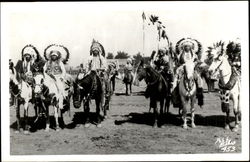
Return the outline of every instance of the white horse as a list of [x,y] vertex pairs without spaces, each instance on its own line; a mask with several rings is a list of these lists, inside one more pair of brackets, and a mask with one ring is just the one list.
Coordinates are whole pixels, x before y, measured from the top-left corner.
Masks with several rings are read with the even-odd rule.
[[209,50],[213,56],[213,61],[208,70],[210,71],[211,75],[215,75],[219,72],[219,85],[221,93],[221,103],[222,111],[226,113],[225,124],[225,129],[230,129],[229,124],[230,123],[229,118],[230,113],[229,102],[230,98],[233,102],[233,107],[235,118],[235,127],[231,130],[233,131],[237,131],[240,123],[241,112],[240,105],[240,89],[241,87],[240,80],[239,76],[236,75],[234,70],[229,63],[227,55],[225,53],[224,47],[224,43],[220,42],[216,44],[215,43],[214,47],[210,47]]
[[66,74],[65,79],[65,83],[64,88],[66,96],[65,97],[61,95],[59,90],[56,84],[52,79],[51,81],[51,77],[46,74],[39,74],[35,76],[34,77],[34,90],[35,98],[37,105],[35,106],[44,107],[44,108],[46,115],[46,127],[45,131],[49,131],[49,124],[50,126],[49,117],[49,108],[50,104],[53,107],[54,111],[54,115],[56,123],[56,131],[59,131],[59,120],[58,122],[59,114],[61,117],[63,122],[63,115],[62,108],[60,110],[59,105],[59,100],[64,100],[61,102],[64,102],[64,106],[63,108],[68,107],[66,108],[69,112],[70,108],[70,96],[72,95],[73,91],[73,78],[68,74]]
[[194,70],[195,66],[193,61],[191,60],[189,61],[188,61],[183,65],[183,69],[184,71],[182,76],[179,82],[178,88],[181,100],[181,105],[180,109],[182,109],[182,118],[184,123],[183,124],[183,128],[186,129],[187,129],[187,111],[188,103],[190,100],[190,104],[191,108],[190,107],[191,115],[191,127],[194,128],[196,127],[194,120],[195,115],[194,111],[195,111],[194,105],[196,100],[196,91],[197,89],[194,78]]
[[14,132],[19,133],[20,131],[20,107],[22,103],[24,107],[24,119],[25,123],[24,128],[24,134],[28,134],[29,133],[28,118],[28,112],[29,104],[32,98],[32,86],[26,82],[22,80],[19,82],[17,81],[16,76],[16,72],[14,68],[13,66],[10,70],[10,87],[11,91],[10,92],[13,97],[14,97],[14,101],[16,109],[17,126],[17,130]]

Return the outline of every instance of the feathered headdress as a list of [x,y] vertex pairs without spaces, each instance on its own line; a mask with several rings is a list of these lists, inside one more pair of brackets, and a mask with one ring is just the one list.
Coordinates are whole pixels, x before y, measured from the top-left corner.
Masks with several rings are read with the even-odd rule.
[[190,46],[192,50],[196,55],[200,55],[202,51],[202,46],[200,42],[198,40],[190,38],[183,38],[177,42],[176,45],[176,54],[178,55],[183,51],[185,46]]
[[[208,58],[213,58],[223,55],[225,52],[225,46],[224,48],[225,43],[222,41],[218,41],[220,42],[214,43],[212,47],[208,47],[208,50],[206,51],[208,54]],[[213,51],[211,50],[216,50],[217,52],[217,56],[213,56],[211,52]]]
[[39,53],[37,49],[35,49],[37,48],[30,44],[28,45],[27,45],[23,48],[21,54],[22,52],[22,60],[24,60],[24,55],[28,54],[34,59],[38,58],[39,57]]
[[102,47],[102,43],[101,45],[97,40],[96,42],[93,38],[92,44],[90,48],[90,55],[92,56],[93,51],[97,50],[98,51],[100,52],[98,53],[104,57],[105,57],[105,51],[103,45]]
[[52,55],[56,55],[60,58],[58,59],[61,59],[64,64],[66,64],[69,58],[69,50],[65,47],[62,45],[60,45],[52,44],[48,46],[44,51],[44,56],[46,60],[50,60],[50,59]]

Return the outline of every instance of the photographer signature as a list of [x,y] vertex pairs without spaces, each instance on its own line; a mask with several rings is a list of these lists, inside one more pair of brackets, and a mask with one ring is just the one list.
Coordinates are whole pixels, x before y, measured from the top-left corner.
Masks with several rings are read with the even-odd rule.
[[236,143],[236,141],[234,141],[228,137],[224,138],[225,137],[220,137],[216,139],[215,145],[218,145],[219,149],[224,152],[234,152],[236,151],[236,147],[234,146]]

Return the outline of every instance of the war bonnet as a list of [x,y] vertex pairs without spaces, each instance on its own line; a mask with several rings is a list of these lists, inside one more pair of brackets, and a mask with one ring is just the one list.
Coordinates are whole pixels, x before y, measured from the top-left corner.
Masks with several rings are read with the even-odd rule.
[[183,51],[185,46],[190,46],[193,52],[197,55],[201,54],[202,50],[202,46],[200,42],[195,39],[189,38],[183,38],[177,42],[176,45],[176,52],[178,56],[181,52],[182,51]]
[[93,51],[98,51],[100,55],[103,55],[101,56],[105,57],[105,51],[103,46],[97,41],[93,40],[92,44],[90,48],[90,54],[92,57]]
[[26,45],[22,50],[22,60],[23,60],[25,55],[30,55],[33,59],[34,57],[34,59],[38,57],[39,53],[38,51],[33,45],[29,44],[30,45]]
[[46,48],[44,52],[44,56],[46,60],[51,60],[51,56],[54,55],[58,56],[59,60],[60,58],[64,64],[66,64],[69,58],[69,52],[67,48],[62,45],[59,45],[53,44],[51,45],[50,45]]

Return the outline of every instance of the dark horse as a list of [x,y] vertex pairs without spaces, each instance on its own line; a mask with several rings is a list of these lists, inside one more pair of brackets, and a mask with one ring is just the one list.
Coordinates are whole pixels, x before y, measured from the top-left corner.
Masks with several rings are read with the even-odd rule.
[[168,85],[166,82],[166,81],[162,75],[156,71],[150,66],[148,66],[144,67],[144,64],[142,60],[136,71],[137,75],[136,80],[137,78],[140,82],[143,78],[144,79],[147,85],[147,88],[145,94],[146,98],[150,98],[150,108],[153,108],[154,112],[154,122],[153,127],[161,126],[162,123],[158,122],[159,116],[159,114],[157,106],[157,102],[160,102],[160,117],[162,117],[163,113],[164,101],[166,100],[169,89]]
[[[101,127],[101,112],[105,106],[102,106],[103,102],[103,97],[104,93],[102,87],[103,86],[100,78],[98,77],[96,72],[95,71],[91,71],[90,74],[87,75],[81,79],[76,78],[75,83],[74,81],[74,86],[73,103],[75,108],[79,108],[81,105],[82,100],[83,102],[84,111],[86,114],[85,128],[90,126],[89,121],[89,114],[90,110],[89,103],[91,99],[95,99],[96,107],[97,123],[97,127]],[[106,109],[104,109],[104,115],[106,115]]]
[[[123,82],[125,83],[126,87],[126,95],[130,95],[132,92],[132,86],[133,78],[132,71],[125,67],[124,70],[124,77]],[[130,89],[130,94],[129,92]]]

